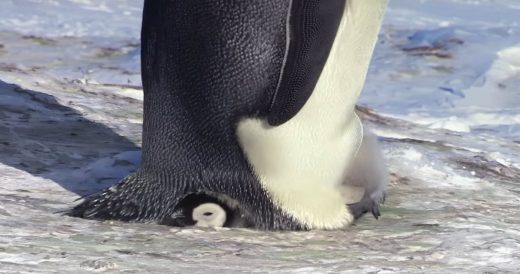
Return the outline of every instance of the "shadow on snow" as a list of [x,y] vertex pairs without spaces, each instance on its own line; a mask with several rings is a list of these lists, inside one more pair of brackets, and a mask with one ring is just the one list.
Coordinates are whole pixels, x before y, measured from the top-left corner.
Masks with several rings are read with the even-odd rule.
[[129,139],[118,134],[112,129],[103,124],[86,119],[80,112],[69,107],[60,104],[54,96],[31,90],[22,89],[19,86],[0,81],[0,163],[25,171],[35,176],[52,180],[65,189],[80,195],[85,195],[98,191],[115,183],[125,176],[137,166],[137,162],[121,159],[117,160],[117,155],[128,153],[131,159],[139,158],[139,147]]

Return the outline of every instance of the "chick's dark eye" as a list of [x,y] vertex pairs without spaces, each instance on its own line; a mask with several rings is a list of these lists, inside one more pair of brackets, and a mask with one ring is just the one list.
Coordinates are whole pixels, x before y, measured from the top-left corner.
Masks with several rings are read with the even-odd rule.
[[214,214],[211,212],[206,212],[202,214],[205,216],[210,216]]

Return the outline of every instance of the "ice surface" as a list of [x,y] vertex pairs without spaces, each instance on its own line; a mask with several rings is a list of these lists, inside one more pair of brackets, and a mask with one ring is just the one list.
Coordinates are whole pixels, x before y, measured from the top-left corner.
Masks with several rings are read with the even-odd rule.
[[494,133],[504,137],[519,138],[518,114],[520,114],[520,94],[518,90],[520,75],[519,69],[520,33],[520,9],[517,1],[415,1],[401,0],[392,2],[365,89],[360,101],[384,114],[429,126],[433,128],[442,128],[459,132],[488,131],[493,128]]
[[142,117],[142,92],[140,87],[139,42],[141,0],[1,0],[0,5],[0,222],[0,273],[118,273],[283,272],[317,273],[518,273],[520,264],[520,1],[514,0],[393,0],[390,4],[359,108],[361,118],[380,137],[391,175],[388,198],[378,222],[367,216],[346,231],[317,231],[301,233],[260,232],[243,230],[205,230],[172,228],[150,224],[129,224],[91,221],[60,216],[59,211],[69,208],[77,198],[111,185],[138,166]]

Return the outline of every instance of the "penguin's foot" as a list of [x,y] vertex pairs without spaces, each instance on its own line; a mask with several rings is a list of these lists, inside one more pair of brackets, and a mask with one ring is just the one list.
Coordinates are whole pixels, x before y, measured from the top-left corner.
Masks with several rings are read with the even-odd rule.
[[386,192],[382,192],[376,195],[366,195],[358,202],[348,205],[349,208],[355,219],[359,219],[361,217],[366,213],[371,212],[373,216],[377,219],[381,216],[380,211],[380,205],[384,203],[386,195]]

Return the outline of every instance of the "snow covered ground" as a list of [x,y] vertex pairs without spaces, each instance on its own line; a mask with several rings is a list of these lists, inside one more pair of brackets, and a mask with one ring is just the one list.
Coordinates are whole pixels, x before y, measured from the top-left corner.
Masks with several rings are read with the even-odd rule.
[[517,273],[520,265],[520,2],[516,0],[393,0],[390,4],[359,108],[366,125],[380,136],[392,178],[389,197],[378,222],[367,217],[346,231],[293,233],[269,233],[239,230],[182,230],[148,224],[106,223],[63,217],[58,212],[73,205],[78,197],[111,185],[138,165],[142,115],[139,62],[139,41],[141,0],[1,0],[0,5],[0,197],[0,273],[139,272],[198,272],[218,270],[229,272],[304,272],[383,273],[413,272],[420,273]]

